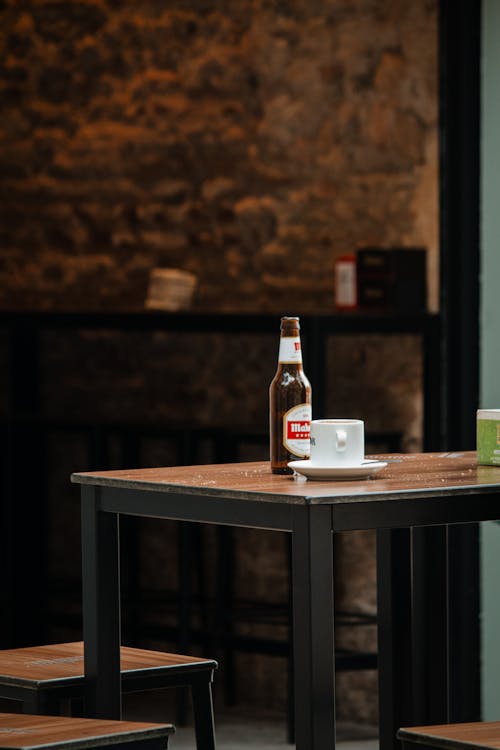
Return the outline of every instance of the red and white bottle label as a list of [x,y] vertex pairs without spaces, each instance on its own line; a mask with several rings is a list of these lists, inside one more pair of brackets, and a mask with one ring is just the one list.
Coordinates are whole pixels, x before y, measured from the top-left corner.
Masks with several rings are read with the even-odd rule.
[[310,451],[310,435],[311,413],[311,404],[303,403],[291,408],[283,417],[283,445],[290,453],[301,458],[305,458],[309,457]]
[[280,342],[278,362],[282,364],[290,363],[291,364],[302,363],[302,357],[300,337],[281,337]]

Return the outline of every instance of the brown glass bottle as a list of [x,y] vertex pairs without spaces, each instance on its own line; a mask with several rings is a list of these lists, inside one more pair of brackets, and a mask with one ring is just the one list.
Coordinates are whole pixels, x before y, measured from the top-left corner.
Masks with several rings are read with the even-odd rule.
[[287,465],[289,461],[308,458],[310,450],[311,394],[311,386],[303,370],[299,321],[299,317],[282,317],[281,322],[281,332],[277,371],[270,385],[269,394],[270,440],[270,457],[272,473],[283,474],[294,473]]

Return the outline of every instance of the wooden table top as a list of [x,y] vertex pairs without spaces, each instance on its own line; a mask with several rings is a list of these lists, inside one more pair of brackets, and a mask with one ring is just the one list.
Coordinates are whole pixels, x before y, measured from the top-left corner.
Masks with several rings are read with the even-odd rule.
[[53,746],[56,742],[59,747],[73,750],[117,744],[131,739],[131,735],[136,741],[165,737],[176,731],[171,724],[167,724],[73,718],[54,716],[39,716],[20,714],[0,713],[0,748],[32,749]]
[[[0,650],[0,684],[52,684],[59,683],[69,685],[84,678],[84,645],[82,641],[64,643]],[[197,670],[218,668],[216,661],[199,657],[120,646],[120,669],[126,677],[129,673],[136,676],[153,673],[158,675],[164,673],[188,669]]]
[[470,723],[403,728],[398,731],[398,737],[404,741],[422,745],[443,748],[443,750],[464,750],[468,748],[500,748],[500,722],[476,722]]
[[376,501],[394,499],[494,493],[500,491],[500,466],[478,466],[475,452],[376,455],[372,457],[389,463],[370,479],[343,481],[313,481],[287,475],[272,475],[268,462],[257,462],[170,467],[76,473],[71,478],[75,483],[106,487],[144,490],[157,492],[255,501],[297,504],[314,504]]

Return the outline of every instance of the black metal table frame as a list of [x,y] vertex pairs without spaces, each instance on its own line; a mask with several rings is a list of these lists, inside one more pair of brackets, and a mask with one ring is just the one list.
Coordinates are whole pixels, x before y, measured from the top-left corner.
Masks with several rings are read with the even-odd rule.
[[[379,628],[380,741],[382,749],[397,748],[396,731],[400,727],[417,723],[424,702],[432,701],[433,716],[442,724],[450,717],[450,684],[453,678],[453,653],[449,637],[450,620],[447,551],[448,525],[498,519],[498,486],[467,488],[397,493],[391,501],[382,493],[384,502],[365,501],[306,504],[243,501],[231,502],[231,498],[196,494],[191,487],[187,492],[171,493],[83,484],[82,491],[83,607],[84,621],[85,671],[91,683],[90,712],[97,717],[120,717],[119,651],[120,633],[118,519],[121,514],[284,531],[292,534],[292,563],[296,744],[298,750],[331,750],[335,746],[333,560],[334,532],[361,529],[377,529],[377,561]],[[432,605],[424,612],[415,612],[414,601],[423,602],[418,580],[413,580],[413,563],[431,539],[434,551]]]

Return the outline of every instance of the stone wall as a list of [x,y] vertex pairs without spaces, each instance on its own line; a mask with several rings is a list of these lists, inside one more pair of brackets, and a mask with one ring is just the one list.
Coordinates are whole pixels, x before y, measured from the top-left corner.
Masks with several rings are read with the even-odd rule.
[[436,0],[275,0],[179,0],[166,4],[158,0],[3,0],[1,4],[0,57],[0,166],[3,213],[0,267],[0,304],[10,306],[137,307],[143,304],[149,271],[155,265],[184,267],[199,274],[198,308],[280,310],[294,297],[301,309],[323,310],[332,306],[333,258],[364,245],[419,245],[429,249],[430,306],[437,305],[437,137]]
[[[437,309],[438,285],[437,250],[437,0],[213,0],[1,0],[0,5],[0,191],[0,307],[18,309],[137,309],[143,307],[150,270],[157,265],[186,268],[199,276],[194,308],[218,311],[324,312],[333,310],[333,267],[335,258],[364,245],[428,247],[429,308]],[[267,388],[275,367],[276,345],[267,336],[248,344],[240,337],[231,338],[103,333],[49,335],[42,344],[44,415],[56,419],[158,421],[173,418],[206,425],[239,421],[266,430]],[[327,354],[332,377],[326,415],[361,416],[371,432],[401,432],[403,450],[421,448],[421,355],[418,337],[370,337],[332,337]],[[85,449],[71,439],[52,445],[51,574],[78,576],[78,498],[64,502],[69,472],[85,468]],[[284,600],[287,591],[284,544],[266,535],[244,532],[237,585],[268,600]],[[372,536],[352,533],[341,538],[337,553],[339,606],[374,614],[376,607]],[[237,662],[242,694],[253,706],[283,708],[286,691],[285,661],[240,655]],[[340,675],[339,718],[376,723],[376,675]],[[159,569],[170,570],[176,550],[163,551],[163,538],[145,523],[144,586],[151,586]],[[149,445],[143,463],[175,461],[167,445]],[[345,643],[374,647],[374,628],[360,633],[342,633]]]

